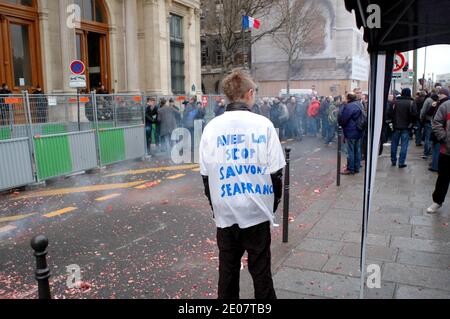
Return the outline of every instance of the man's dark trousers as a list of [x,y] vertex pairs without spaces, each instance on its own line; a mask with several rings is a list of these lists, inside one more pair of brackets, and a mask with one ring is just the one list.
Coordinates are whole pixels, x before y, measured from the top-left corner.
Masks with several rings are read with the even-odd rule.
[[260,300],[276,299],[276,294],[273,285],[271,270],[271,253],[270,249],[271,243],[271,239],[270,222],[266,222],[246,229],[241,229],[236,225],[223,229],[217,228],[217,241],[219,249],[219,284],[218,295],[219,299],[239,299],[239,288],[241,265],[241,260],[246,250],[248,254],[248,263],[249,271],[253,278],[255,294],[255,299]]
[[443,204],[448,191],[450,180],[450,156],[445,154],[441,153],[439,159],[438,179],[437,181],[435,190],[433,196],[433,201],[441,206]]

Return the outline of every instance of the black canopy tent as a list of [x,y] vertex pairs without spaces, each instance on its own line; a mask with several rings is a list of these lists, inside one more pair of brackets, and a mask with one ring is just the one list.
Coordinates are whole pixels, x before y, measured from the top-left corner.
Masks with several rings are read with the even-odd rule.
[[[364,28],[364,39],[368,44],[371,67],[369,83],[368,136],[368,143],[365,174],[364,199],[362,229],[361,252],[361,262],[360,266],[361,276],[360,298],[364,297],[366,254],[366,243],[368,223],[371,210],[372,193],[376,176],[376,172],[384,106],[386,102],[391,84],[394,56],[395,51],[408,51],[431,45],[442,44],[450,44],[450,0],[345,0],[346,10],[355,12],[357,25]],[[381,25],[377,28],[373,27],[373,18],[380,18]],[[373,16],[377,11],[379,7],[380,17]],[[374,4],[378,6],[374,8],[369,6]]]

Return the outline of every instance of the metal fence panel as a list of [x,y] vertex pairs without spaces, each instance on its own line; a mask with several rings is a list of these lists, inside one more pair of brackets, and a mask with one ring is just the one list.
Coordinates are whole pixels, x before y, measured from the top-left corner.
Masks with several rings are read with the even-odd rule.
[[145,156],[145,151],[146,147],[145,142],[145,128],[143,124],[138,126],[124,128],[125,150],[125,155],[126,159],[133,159],[140,158]]
[[101,165],[107,165],[126,160],[125,142],[124,133],[124,128],[113,128],[111,129],[100,129],[98,133],[99,135],[99,150],[101,162]]
[[21,138],[23,139],[5,140],[0,142],[0,190],[4,190],[26,185],[35,182],[32,170],[32,166],[29,147],[29,142],[28,138]]
[[95,131],[92,130],[83,132],[71,134],[69,136],[69,141],[71,154],[72,164],[72,171],[78,172],[90,169],[97,167],[97,163],[96,140]]
[[35,156],[38,180],[40,181],[68,174],[72,172],[72,160],[69,139],[67,134],[58,134],[60,135],[41,136],[37,136],[34,138],[35,148]]

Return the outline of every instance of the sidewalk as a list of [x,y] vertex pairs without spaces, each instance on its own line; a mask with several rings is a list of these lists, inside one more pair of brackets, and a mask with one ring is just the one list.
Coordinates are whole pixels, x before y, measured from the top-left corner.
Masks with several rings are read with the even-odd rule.
[[[426,213],[426,208],[432,203],[431,198],[437,175],[428,171],[428,163],[421,158],[421,150],[412,145],[409,151],[407,163],[409,167],[401,171],[398,167],[391,167],[388,148],[379,160],[373,205],[373,211],[369,221],[369,233],[367,245],[367,264],[377,264],[381,266],[382,289],[366,289],[365,298],[450,298],[450,230],[448,225],[450,220],[450,196],[438,215],[431,216]],[[332,186],[322,193],[306,213],[302,213],[290,226],[290,246],[293,247],[285,259],[274,265],[274,281],[279,299],[300,298],[358,298],[360,282],[359,267],[364,174],[356,176],[342,176],[342,187]]]

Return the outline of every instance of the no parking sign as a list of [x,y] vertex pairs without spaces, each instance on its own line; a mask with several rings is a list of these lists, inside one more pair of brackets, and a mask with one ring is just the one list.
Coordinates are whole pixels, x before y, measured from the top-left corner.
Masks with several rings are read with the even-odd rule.
[[70,66],[70,70],[72,74],[69,79],[69,87],[74,88],[85,88],[86,86],[86,77],[84,74],[86,69],[85,65],[82,61],[78,60],[75,60],[71,62]]

